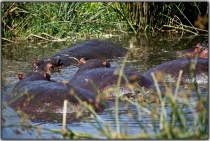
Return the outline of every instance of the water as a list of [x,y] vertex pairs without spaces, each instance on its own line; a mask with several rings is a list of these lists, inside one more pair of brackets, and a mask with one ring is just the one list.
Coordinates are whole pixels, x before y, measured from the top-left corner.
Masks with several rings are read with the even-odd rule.
[[[131,68],[143,74],[144,72],[153,67],[164,62],[176,59],[175,55],[177,51],[189,48],[193,46],[198,42],[202,41],[209,36],[207,35],[196,36],[188,35],[182,36],[178,34],[168,33],[143,34],[143,33],[138,35],[126,34],[119,34],[110,38],[98,38],[111,41],[121,45],[126,48],[132,48],[132,53],[128,60],[127,59],[126,68]],[[47,58],[64,49],[75,44],[83,41],[89,39],[89,37],[82,39],[73,41],[69,43],[59,42],[61,43],[52,43],[36,42],[28,43],[24,42],[19,44],[14,45],[14,44],[2,47],[2,102],[4,105],[4,97],[12,91],[12,89],[18,81],[17,74],[20,73],[25,74],[31,71],[32,65],[32,58],[35,57],[38,59]],[[61,139],[63,138],[61,134],[53,133],[44,129],[62,129],[62,124],[55,120],[48,121],[35,119],[27,123],[35,127],[41,128],[41,135],[37,135],[39,130],[34,128],[33,129],[23,130],[20,122],[21,118],[15,111],[8,107],[2,110],[2,117],[6,119],[4,125],[12,125],[2,129],[2,139]],[[135,106],[129,105],[129,112],[120,102],[119,115],[119,121],[121,129],[129,135],[132,136],[139,134],[142,130],[141,126],[146,128],[147,132],[151,133],[155,131],[151,128],[151,118],[144,110],[140,111],[140,115],[139,117]],[[80,133],[84,132],[89,133],[99,138],[106,138],[100,134],[98,130],[94,128],[91,124],[86,121],[69,121],[67,124],[67,128]],[[78,68],[74,66],[71,66],[53,74],[51,78],[58,81],[69,80],[74,75]],[[100,118],[106,123],[108,123],[115,131],[116,127],[115,120],[115,109],[111,107],[99,114]],[[88,117],[92,124],[98,124],[89,116]],[[192,116],[192,111],[185,109],[188,113],[190,118]],[[157,128],[155,130],[159,130],[159,124],[158,120],[155,124]],[[167,113],[169,116],[171,112],[169,107],[167,108]],[[110,118],[109,112],[113,113],[114,118]],[[196,101],[196,97],[192,97],[192,102]],[[141,125],[134,118],[139,118]],[[114,100],[110,101],[111,105],[114,105]],[[111,65],[116,65],[116,62],[111,62]],[[187,124],[193,124],[189,120]],[[117,65],[121,65],[119,61]],[[204,93],[207,91],[201,91]]]

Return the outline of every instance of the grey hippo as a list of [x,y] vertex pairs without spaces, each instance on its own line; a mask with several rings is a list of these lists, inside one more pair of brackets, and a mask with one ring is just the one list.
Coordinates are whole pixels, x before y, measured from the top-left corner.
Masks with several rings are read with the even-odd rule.
[[182,51],[177,52],[177,56],[180,57],[189,57],[193,58],[197,56],[199,58],[208,58],[208,40],[206,40],[200,43],[197,43],[196,46]]
[[[73,106],[75,108],[81,112],[84,108],[76,98],[75,95],[83,101],[91,105],[96,112],[100,112],[104,110],[106,108],[104,104],[101,104],[104,102],[101,102],[99,96],[98,98],[96,94],[85,89],[70,85],[67,83],[51,81],[50,79],[50,75],[46,73],[46,74],[42,75],[37,72],[33,72],[26,75],[18,74],[19,81],[15,86],[12,91],[6,98],[8,105],[10,101],[13,101],[9,106],[15,110],[21,110],[28,114],[34,114],[45,113],[48,111],[51,113],[62,113],[63,111],[63,104],[65,99],[67,99]],[[67,106],[67,113],[71,113],[76,112],[69,106]]]
[[[115,67],[110,67],[110,65],[103,65],[103,61],[102,61],[98,59],[91,59],[87,61],[82,65],[81,65],[71,80],[70,78],[69,84],[74,86],[78,86],[82,88],[86,89],[94,93],[99,93],[106,94],[109,98],[113,98],[115,97],[117,93],[114,89],[117,84],[119,76],[119,68]],[[151,88],[153,86],[153,82],[149,79],[137,72],[131,69],[125,68],[124,67],[123,72],[124,76],[123,76],[121,81],[119,91],[120,89],[120,94],[124,95],[125,94],[132,93],[132,88],[138,85],[141,87],[147,88]],[[93,65],[94,63],[98,65]],[[97,66],[99,67],[94,67]]]
[[[144,76],[152,80],[152,78],[151,73],[153,72],[157,78],[158,74],[158,72],[162,72],[166,74],[171,76],[173,81],[176,81],[178,77],[180,69],[181,70],[183,70],[181,81],[182,84],[186,84],[190,82],[190,72],[192,69],[194,73],[193,74],[191,78],[192,78],[199,84],[207,84],[208,82],[208,59],[201,58],[195,59],[188,59],[184,58],[182,59],[174,60],[167,62],[166,62],[148,70],[148,71],[144,73]],[[167,82],[170,81],[166,78],[165,79],[161,79],[157,80],[160,82],[163,81]],[[191,67],[191,62],[192,62],[196,63],[195,68]]]
[[56,71],[61,68],[70,66],[71,65],[76,65],[76,66],[80,65],[79,59],[83,57],[87,59],[100,59],[104,61],[108,60],[109,59],[116,59],[119,57],[124,57],[125,55],[128,51],[127,49],[121,46],[111,42],[103,40],[99,40],[93,39],[95,40],[88,40],[84,42],[80,43],[79,43],[64,50],[48,58],[43,58],[45,59],[38,60],[35,58],[33,58],[33,70],[36,71],[47,71],[45,72],[52,71]]

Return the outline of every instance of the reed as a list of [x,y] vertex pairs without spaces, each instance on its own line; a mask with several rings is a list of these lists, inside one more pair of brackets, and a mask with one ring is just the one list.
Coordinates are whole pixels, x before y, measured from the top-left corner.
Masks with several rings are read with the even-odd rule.
[[[176,31],[189,32],[196,34],[208,32],[205,28],[208,22],[206,19],[208,12],[207,13],[208,2],[174,2],[176,3],[168,2],[94,2],[2,2],[2,36],[4,41],[14,42],[20,39],[30,39],[31,36],[35,36],[42,39],[46,37],[44,33],[54,38],[53,41],[69,40],[72,38],[71,33],[98,35],[110,33],[110,31],[129,32],[137,33],[144,31],[146,32],[151,31],[155,31],[159,29],[162,31],[175,29]],[[198,19],[194,25],[195,19]],[[174,20],[174,16],[178,17]]]

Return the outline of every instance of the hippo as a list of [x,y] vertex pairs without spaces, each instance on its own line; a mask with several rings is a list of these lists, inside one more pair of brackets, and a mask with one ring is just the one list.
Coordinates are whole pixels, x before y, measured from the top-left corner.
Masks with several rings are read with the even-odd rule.
[[[158,72],[162,72],[172,77],[173,81],[175,81],[178,79],[179,71],[182,70],[183,70],[183,72],[181,80],[181,84],[188,84],[190,81],[189,77],[190,69],[191,67],[190,66],[191,62],[196,61],[196,63],[195,72],[193,77],[196,80],[197,84],[207,84],[208,82],[208,59],[203,58],[193,59],[189,59],[184,58],[172,61],[166,62],[155,67],[150,69],[144,73],[144,76],[152,80],[151,72],[152,74],[152,71],[155,75],[157,79],[158,73]],[[159,82],[165,82],[170,81],[166,78],[162,79],[158,79],[158,83]]]
[[[82,88],[86,89],[94,93],[101,94],[105,96],[105,98],[110,99],[115,98],[116,94],[117,94],[113,89],[117,84],[119,76],[119,69],[115,67],[110,67],[109,65],[107,66],[102,64],[103,62],[101,61],[101,67],[99,61],[97,62],[95,58],[95,60],[91,59],[84,63],[86,64],[81,65],[74,76],[70,79],[69,84],[74,86],[78,86]],[[148,88],[148,89],[152,87],[153,86],[153,82],[139,73],[131,69],[125,68],[124,67],[123,71],[126,77],[127,78],[123,77],[122,78],[120,85],[120,93],[121,95],[128,94],[132,93],[132,88],[130,87],[134,87],[138,85],[141,87]],[[98,63],[98,67],[93,66],[93,61]],[[94,84],[96,88],[95,90],[94,86],[91,84]]]
[[197,56],[199,58],[208,58],[208,40],[206,40],[200,43],[197,43],[196,46],[182,51],[177,52],[177,56],[180,57],[195,57]]
[[128,51],[127,49],[120,46],[114,43],[107,41],[103,40],[99,40],[93,39],[95,40],[90,40],[77,44],[62,51],[54,55],[49,58],[46,58],[41,60],[33,59],[33,70],[36,71],[38,70],[51,71],[54,69],[58,68],[58,69],[72,65],[78,66],[80,63],[79,59],[83,57],[87,59],[100,59],[104,61],[111,59],[116,59],[119,57],[124,57]]
[[[77,98],[75,96],[79,97],[82,101],[92,105],[93,109],[97,112],[102,112],[106,107],[105,103],[102,101],[100,101],[100,98],[96,96],[96,94],[82,88],[70,85],[67,83],[52,81],[51,82],[50,75],[46,73],[42,75],[38,72],[31,72],[26,75],[18,74],[19,81],[15,86],[10,94],[6,97],[6,101],[9,105],[9,106],[15,110],[21,110],[28,114],[33,115],[39,114],[41,113],[45,113],[48,111],[55,114],[59,114],[63,112],[63,104],[65,99],[67,99],[73,106],[75,108],[81,111],[85,108],[79,102]],[[67,106],[67,113],[75,113],[71,106]],[[11,104],[10,101],[14,101]]]
[[[107,68],[111,67],[110,63],[106,61],[103,61],[99,59],[93,59],[87,60],[86,58],[82,58],[81,57],[80,62],[82,66],[81,65],[80,70],[79,68],[75,74],[76,74],[76,75],[80,73],[81,72],[92,69],[107,67]],[[84,65],[85,64],[87,65]]]

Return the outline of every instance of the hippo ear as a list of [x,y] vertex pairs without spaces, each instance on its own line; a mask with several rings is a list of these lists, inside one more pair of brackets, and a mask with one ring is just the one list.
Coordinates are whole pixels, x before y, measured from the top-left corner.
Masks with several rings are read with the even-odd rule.
[[87,58],[83,57],[78,61],[82,64],[85,64],[86,63],[86,59]]
[[37,61],[37,59],[35,58],[33,58],[33,62],[36,63]]
[[110,63],[106,61],[102,63],[104,64],[103,65],[107,67],[107,68],[111,67]]
[[20,80],[24,78],[24,75],[22,74],[18,74],[19,81]]
[[46,73],[42,75],[47,79],[50,80],[51,77],[50,74]]
[[135,84],[134,83],[138,82],[139,78],[139,76],[135,74],[128,77],[130,78],[128,79],[131,84]]
[[31,59],[33,60],[33,69],[37,69],[38,65],[37,67],[37,59],[35,58]]

